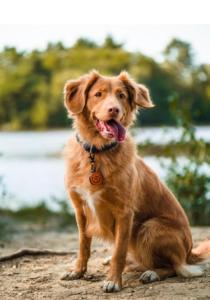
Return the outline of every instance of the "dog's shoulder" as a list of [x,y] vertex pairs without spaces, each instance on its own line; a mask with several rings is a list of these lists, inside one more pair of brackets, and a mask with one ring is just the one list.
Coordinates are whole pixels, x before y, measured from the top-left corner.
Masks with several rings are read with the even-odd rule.
[[81,152],[81,147],[77,142],[75,138],[71,138],[67,140],[66,145],[65,143],[62,153],[62,158],[63,156],[64,160],[68,160],[67,161],[73,158],[74,156],[74,159],[77,152],[77,154]]

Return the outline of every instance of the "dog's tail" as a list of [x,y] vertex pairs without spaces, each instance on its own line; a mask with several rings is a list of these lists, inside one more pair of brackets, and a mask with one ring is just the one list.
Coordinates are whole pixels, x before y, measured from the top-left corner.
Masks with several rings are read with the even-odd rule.
[[202,242],[197,246],[198,247],[192,249],[191,253],[188,259],[188,263],[192,264],[197,263],[204,264],[210,262],[210,240],[206,240]]
[[202,276],[204,272],[204,270],[207,264],[210,263],[210,240],[207,240],[202,242],[195,248],[193,248],[190,254],[187,259],[187,263],[177,267],[176,269],[176,273],[184,277],[195,277]]

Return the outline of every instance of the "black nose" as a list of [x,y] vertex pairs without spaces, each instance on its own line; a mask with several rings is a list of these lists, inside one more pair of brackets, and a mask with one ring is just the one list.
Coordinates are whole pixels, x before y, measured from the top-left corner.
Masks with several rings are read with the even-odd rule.
[[109,113],[115,115],[117,115],[119,112],[119,108],[115,107],[110,107],[108,110]]

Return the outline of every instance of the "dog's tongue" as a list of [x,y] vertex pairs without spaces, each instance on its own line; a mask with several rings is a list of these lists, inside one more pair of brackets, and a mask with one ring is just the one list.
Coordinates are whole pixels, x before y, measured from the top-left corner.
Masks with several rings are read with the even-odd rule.
[[116,121],[112,119],[113,120],[106,121],[108,122],[103,121],[99,121],[100,125],[99,127],[100,131],[106,130],[111,138],[113,138],[117,141],[119,142],[123,142],[125,139],[126,131],[124,127]]

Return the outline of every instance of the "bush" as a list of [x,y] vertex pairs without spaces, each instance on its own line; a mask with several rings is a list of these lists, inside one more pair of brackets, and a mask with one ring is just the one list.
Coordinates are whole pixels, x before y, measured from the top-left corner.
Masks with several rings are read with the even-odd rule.
[[178,96],[171,98],[171,109],[176,117],[177,127],[182,127],[182,133],[180,142],[180,145],[187,145],[189,150],[187,158],[177,157],[176,152],[172,157],[172,161],[167,170],[167,182],[168,184],[175,194],[186,212],[192,225],[210,225],[210,178],[209,174],[210,160],[207,154],[207,148],[204,140],[196,137],[196,130],[190,122],[190,109],[187,104],[181,106]]

